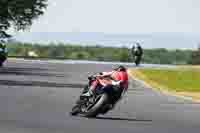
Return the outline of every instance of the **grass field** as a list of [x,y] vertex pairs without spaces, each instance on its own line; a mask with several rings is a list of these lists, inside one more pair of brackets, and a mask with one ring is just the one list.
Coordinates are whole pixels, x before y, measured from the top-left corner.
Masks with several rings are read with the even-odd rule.
[[158,89],[165,89],[178,92],[200,92],[200,69],[189,67],[183,67],[185,68],[180,67],[180,68],[170,70],[164,69],[136,69],[131,70],[132,75],[139,79],[143,80],[145,82],[151,86]]

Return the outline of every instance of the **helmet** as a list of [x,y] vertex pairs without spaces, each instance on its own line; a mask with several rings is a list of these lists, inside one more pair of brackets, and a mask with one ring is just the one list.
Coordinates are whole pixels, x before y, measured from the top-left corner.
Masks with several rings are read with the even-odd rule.
[[137,48],[140,48],[140,46],[141,48],[140,43],[136,43]]
[[122,65],[120,65],[116,67],[113,69],[116,71],[126,71],[126,68]]

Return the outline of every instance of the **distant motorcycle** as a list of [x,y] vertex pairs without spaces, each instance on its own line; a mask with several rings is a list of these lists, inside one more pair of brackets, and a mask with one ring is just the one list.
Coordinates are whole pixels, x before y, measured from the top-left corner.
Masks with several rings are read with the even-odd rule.
[[136,48],[134,44],[131,50],[131,52],[133,59],[133,60],[137,67],[138,66],[139,66],[141,62],[143,53],[143,50],[139,43],[136,43],[137,47]]
[[98,81],[98,86],[97,84],[96,92],[95,96],[89,97],[82,97],[80,96],[79,100],[78,100],[73,108],[72,107],[71,115],[78,115],[78,114],[82,116],[89,117],[95,117],[100,114],[105,114],[110,110],[113,108],[114,104],[119,100],[119,96],[116,94],[115,96],[115,93],[113,89],[111,88],[105,87],[104,88],[102,84],[106,85],[104,81],[107,79],[100,79],[94,75],[91,76],[89,76],[88,79],[89,80],[88,85],[86,85],[82,93],[85,93],[93,82],[96,81]]

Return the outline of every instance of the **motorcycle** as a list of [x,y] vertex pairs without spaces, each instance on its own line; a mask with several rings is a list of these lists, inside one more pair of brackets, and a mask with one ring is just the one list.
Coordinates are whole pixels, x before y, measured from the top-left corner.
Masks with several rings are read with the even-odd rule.
[[141,62],[143,53],[143,48],[142,50],[141,46],[137,47],[137,48],[136,50],[134,46],[133,46],[130,52],[131,52],[133,58],[132,58],[136,66],[139,66]]
[[95,90],[95,95],[94,95],[91,97],[85,97],[80,96],[75,105],[70,113],[74,116],[76,115],[80,115],[86,117],[95,117],[100,114],[105,114],[112,109],[119,99],[121,99],[122,95],[123,93],[124,95],[124,91],[120,92],[120,96],[113,87],[109,86],[109,80],[108,80],[104,78],[100,78],[97,76],[93,75],[88,77],[88,83],[84,88],[82,92],[82,94],[88,91],[89,87],[91,86],[93,82],[97,81],[97,86]]

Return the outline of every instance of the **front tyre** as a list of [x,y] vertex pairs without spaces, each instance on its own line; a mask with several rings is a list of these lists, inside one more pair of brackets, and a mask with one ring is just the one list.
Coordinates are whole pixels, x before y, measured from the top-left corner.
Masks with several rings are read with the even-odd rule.
[[136,66],[139,66],[141,62],[142,58],[143,57],[138,56],[138,58],[137,56],[135,62]]
[[73,110],[69,113],[73,116],[76,116],[79,112],[80,114],[80,106],[79,105],[75,105],[72,109]]

